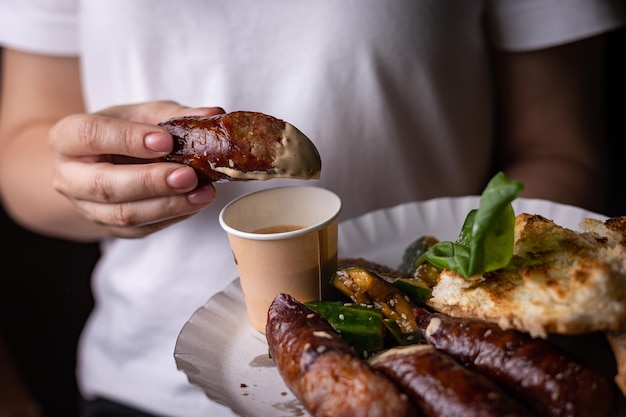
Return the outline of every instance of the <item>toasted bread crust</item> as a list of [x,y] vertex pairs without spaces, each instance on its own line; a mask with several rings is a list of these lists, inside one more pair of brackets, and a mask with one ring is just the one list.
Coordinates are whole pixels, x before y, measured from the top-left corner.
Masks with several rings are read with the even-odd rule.
[[603,222],[593,219],[586,219],[580,224],[584,232],[577,232],[564,228],[541,216],[525,214],[516,215],[514,256],[509,266],[500,270],[467,279],[449,270],[443,270],[428,302],[429,306],[450,316],[476,318],[498,323],[503,328],[513,328],[527,332],[534,336],[546,337],[548,333],[575,334],[604,330],[626,330],[626,217],[614,218]]

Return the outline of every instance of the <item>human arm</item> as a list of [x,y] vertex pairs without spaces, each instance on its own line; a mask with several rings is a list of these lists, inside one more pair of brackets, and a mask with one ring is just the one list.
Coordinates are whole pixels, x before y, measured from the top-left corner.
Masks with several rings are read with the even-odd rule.
[[[171,117],[192,114],[216,114],[223,110],[216,108],[190,109],[171,102],[157,102],[115,107],[91,114],[85,114],[80,84],[79,63],[77,58],[37,55],[8,49],[4,51],[2,76],[3,83],[0,113],[0,190],[4,206],[13,219],[29,229],[51,236],[86,241],[96,240],[105,236],[140,237],[188,217],[201,210],[213,201],[214,191],[212,185],[198,186],[197,177],[191,168],[171,163],[146,163],[171,151],[173,147],[172,137],[155,123]],[[159,151],[148,149],[149,143]]]
[[497,52],[495,58],[495,75],[498,82],[496,106],[498,112],[496,168],[504,170],[510,178],[522,181],[526,185],[522,196],[548,199],[600,211],[604,209],[608,168],[606,157],[603,104],[604,95],[603,64],[603,36],[598,36],[570,44],[546,49],[520,53],[508,52]]

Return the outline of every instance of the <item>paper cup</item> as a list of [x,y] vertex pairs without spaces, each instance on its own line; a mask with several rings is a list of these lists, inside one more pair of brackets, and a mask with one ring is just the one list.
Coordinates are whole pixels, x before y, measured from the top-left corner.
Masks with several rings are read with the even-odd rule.
[[316,187],[281,187],[251,193],[234,200],[222,209],[219,218],[222,228],[227,232],[240,280],[250,321],[256,330],[264,333],[269,306],[278,293],[287,293],[302,302],[327,298],[332,291],[329,282],[337,267],[337,237],[338,217],[342,206],[340,198],[329,190]]

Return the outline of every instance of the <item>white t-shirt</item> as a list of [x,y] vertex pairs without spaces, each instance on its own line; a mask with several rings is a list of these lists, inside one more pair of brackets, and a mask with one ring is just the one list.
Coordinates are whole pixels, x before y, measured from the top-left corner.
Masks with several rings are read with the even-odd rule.
[[[622,1],[569,0],[433,1],[408,0],[228,1],[194,0],[0,0],[0,42],[7,46],[54,55],[80,55],[87,107],[91,111],[114,105],[162,99],[175,100],[189,106],[221,106],[228,111],[249,110],[265,112],[291,122],[313,140],[321,154],[324,169],[317,185],[336,191],[344,201],[343,219],[411,200],[481,193],[489,174],[493,123],[488,48],[492,46],[507,50],[532,50],[588,37],[618,26],[624,16],[613,13]],[[290,184],[294,181],[278,180],[267,182],[218,184],[218,202],[194,217],[145,238],[135,240],[113,239],[102,243],[103,255],[92,278],[96,304],[80,343],[78,378],[83,395],[108,397],[155,413],[184,417],[231,415],[230,411],[212,402],[176,368],[173,353],[177,335],[194,311],[237,276],[228,243],[217,222],[218,212],[232,198],[254,189]]]

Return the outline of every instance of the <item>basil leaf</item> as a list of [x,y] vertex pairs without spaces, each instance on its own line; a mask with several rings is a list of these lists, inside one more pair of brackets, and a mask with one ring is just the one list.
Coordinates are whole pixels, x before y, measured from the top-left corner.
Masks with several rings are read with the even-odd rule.
[[501,268],[508,264],[513,254],[515,214],[511,204],[523,189],[522,182],[509,180],[501,171],[491,179],[481,196],[479,208],[470,211],[465,220],[459,236],[455,242],[439,242],[421,256],[416,263],[416,266],[424,262],[428,262],[439,268],[447,268],[466,278]]
[[417,266],[427,261],[433,265],[441,269],[445,268],[450,269],[465,277],[468,277],[467,266],[469,265],[470,253],[470,248],[457,243],[446,241],[442,241],[437,243],[429,250],[421,256],[416,263]]

